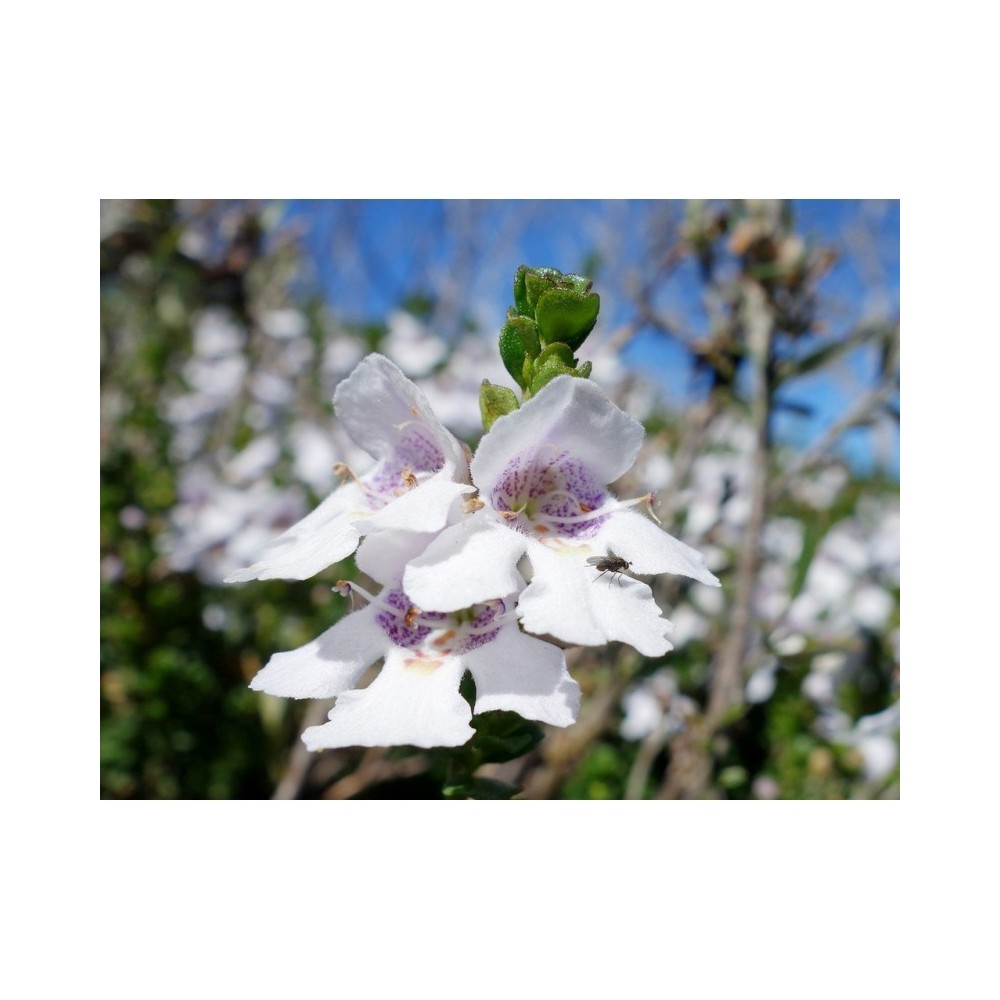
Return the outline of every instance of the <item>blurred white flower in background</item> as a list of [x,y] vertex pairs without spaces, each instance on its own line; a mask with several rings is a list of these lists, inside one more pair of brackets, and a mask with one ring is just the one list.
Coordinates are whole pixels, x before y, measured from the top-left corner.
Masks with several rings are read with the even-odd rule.
[[387,318],[387,332],[380,346],[381,350],[413,379],[427,375],[448,357],[448,344],[437,336],[420,320],[411,313],[403,310],[393,310]]
[[669,738],[683,731],[689,719],[697,713],[698,707],[691,699],[681,693],[677,675],[671,669],[660,669],[644,680],[629,687],[622,699],[623,719],[618,730],[623,739],[633,741],[643,740],[655,734],[662,738]]

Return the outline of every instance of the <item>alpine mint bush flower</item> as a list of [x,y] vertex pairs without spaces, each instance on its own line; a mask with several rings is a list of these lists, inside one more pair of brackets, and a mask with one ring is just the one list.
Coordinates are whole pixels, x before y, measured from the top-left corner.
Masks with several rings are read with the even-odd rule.
[[[631,508],[652,498],[618,501],[607,488],[633,465],[643,440],[644,429],[587,380],[590,364],[580,365],[572,353],[593,326],[599,303],[585,280],[546,269],[521,269],[515,282],[516,308],[501,336],[501,355],[525,394],[522,406],[512,390],[482,382],[479,404],[487,430],[470,465],[462,445],[439,423],[422,393],[387,358],[371,354],[338,386],[334,399],[338,415],[353,440],[378,460],[371,471],[347,482],[270,546],[259,561],[227,579],[307,578],[358,549],[357,566],[381,587],[377,595],[348,580],[337,583],[339,593],[367,601],[303,648],[275,654],[250,683],[254,690],[292,698],[337,698],[327,723],[307,729],[302,738],[310,750],[350,746],[460,747],[475,735],[472,714],[508,711],[530,720],[566,727],[576,720],[581,696],[560,648],[540,635],[569,644],[596,645],[617,639],[651,657],[668,651],[671,623],[662,616],[648,585],[624,574],[672,572],[718,586],[701,556]],[[475,683],[472,706],[459,689],[467,671]],[[358,687],[378,660],[382,667],[370,685]],[[472,788],[470,770],[452,791]],[[524,747],[523,734],[509,745]],[[475,749],[465,761],[481,759]]]
[[[367,537],[357,554],[358,567],[384,588],[374,597],[355,584],[340,582],[338,590],[359,594],[370,603],[350,614],[305,647],[275,655],[250,684],[253,689],[275,695],[298,698],[338,697],[326,724],[306,729],[302,738],[310,750],[350,746],[459,746],[475,734],[469,723],[473,714],[501,709],[512,711],[528,719],[565,727],[575,721],[579,703],[579,687],[567,672],[564,654],[557,647],[520,631],[514,614],[515,601],[524,581],[501,597],[492,597],[459,612],[423,612],[412,603],[400,585],[405,564],[424,549],[432,536],[405,532],[387,532]],[[464,671],[470,671],[477,687],[474,709],[458,691]],[[368,667],[381,657],[385,662],[375,680],[363,690],[354,690]]]
[[464,448],[437,420],[423,394],[388,358],[372,353],[335,389],[334,402],[337,415],[354,441],[379,461],[361,478],[344,469],[352,477],[315,510],[274,540],[257,563],[229,575],[225,582],[241,582],[257,579],[305,579],[352,554],[363,535],[388,530],[431,532],[444,528],[453,499],[474,489],[468,483],[468,466]]
[[631,564],[630,572],[642,574],[676,573],[716,587],[719,583],[700,555],[630,508],[650,497],[620,502],[606,488],[634,464],[644,435],[643,426],[612,403],[597,386],[583,378],[560,375],[519,409],[498,418],[480,443],[470,469],[483,507],[446,529],[404,570],[404,590],[422,608],[448,613],[518,589],[518,562],[526,554],[532,567],[531,581],[518,600],[518,614],[524,629],[572,644],[595,645],[614,640],[626,641],[648,657],[668,652],[670,623],[662,617],[648,585],[628,577],[595,585],[599,572],[587,559],[614,554]]

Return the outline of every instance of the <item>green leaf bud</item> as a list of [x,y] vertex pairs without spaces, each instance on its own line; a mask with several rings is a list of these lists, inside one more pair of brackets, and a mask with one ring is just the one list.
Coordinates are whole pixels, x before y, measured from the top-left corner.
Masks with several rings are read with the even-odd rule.
[[582,294],[577,289],[565,288],[556,288],[544,292],[536,303],[535,316],[542,343],[564,342],[573,350],[578,349],[595,326],[600,306],[600,298],[596,293]]
[[489,431],[496,419],[519,408],[517,396],[513,390],[506,387],[494,385],[484,379],[480,389],[479,402],[484,430]]
[[545,365],[550,359],[555,358],[562,362],[568,368],[576,368],[576,360],[571,349],[564,343],[552,343],[545,347],[538,356],[536,367]]
[[[543,363],[540,359],[536,365],[529,385],[530,393],[534,396],[551,380],[562,374],[577,375],[572,363],[568,365],[562,352],[558,351],[549,355]],[[565,345],[551,345],[553,346],[568,351]]]

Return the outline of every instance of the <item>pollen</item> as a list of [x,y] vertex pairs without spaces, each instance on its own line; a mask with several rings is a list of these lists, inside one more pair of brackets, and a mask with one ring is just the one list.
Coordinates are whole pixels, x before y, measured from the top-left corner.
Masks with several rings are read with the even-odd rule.
[[418,607],[411,605],[404,616],[404,622],[407,627],[412,629],[414,627],[416,619],[421,613],[421,611]]
[[418,484],[417,479],[412,470],[408,466],[401,471],[401,477],[407,489],[414,489]]

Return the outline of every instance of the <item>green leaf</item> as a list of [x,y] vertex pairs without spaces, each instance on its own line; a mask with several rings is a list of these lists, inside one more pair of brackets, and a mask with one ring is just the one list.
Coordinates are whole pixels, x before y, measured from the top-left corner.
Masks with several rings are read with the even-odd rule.
[[501,332],[501,337],[509,330],[514,330],[520,339],[526,355],[534,358],[539,355],[541,348],[537,326],[534,320],[527,317],[515,315],[510,317]]
[[524,389],[526,382],[523,376],[523,371],[526,355],[523,342],[516,328],[509,323],[502,328],[499,338],[499,351],[505,367],[515,381]]
[[528,307],[531,315],[535,315],[535,311],[539,298],[546,292],[556,287],[563,276],[558,270],[547,267],[527,268],[525,272],[525,288]]
[[518,409],[519,403],[514,391],[506,387],[494,385],[484,379],[480,390],[479,403],[484,429],[488,432],[497,418]]
[[567,344],[573,351],[580,347],[596,324],[600,306],[600,297],[595,293],[582,295],[576,289],[555,288],[540,295],[535,310],[535,317],[542,342],[546,344],[561,342]]
[[537,366],[542,366],[554,359],[556,359],[563,363],[567,368],[574,368],[576,364],[576,360],[571,349],[564,343],[553,343],[546,346],[538,356]]
[[522,369],[522,379],[520,383],[525,390],[526,394],[525,398],[530,394],[527,388],[530,384],[534,373],[534,360],[530,357],[525,355],[524,363]]
[[528,269],[525,265],[521,265],[517,270],[514,281],[513,290],[513,294],[517,313],[529,317],[533,316],[533,311],[530,306],[528,300],[525,280]]
[[507,784],[493,779],[483,778],[474,778],[469,781],[460,784],[447,786],[443,789],[444,798],[487,800],[508,800],[521,791],[520,787]]
[[501,763],[518,758],[534,749],[543,738],[543,733],[537,725],[526,720],[515,713],[503,711],[492,711],[473,716],[472,727],[478,731],[471,743],[480,763]]

